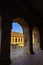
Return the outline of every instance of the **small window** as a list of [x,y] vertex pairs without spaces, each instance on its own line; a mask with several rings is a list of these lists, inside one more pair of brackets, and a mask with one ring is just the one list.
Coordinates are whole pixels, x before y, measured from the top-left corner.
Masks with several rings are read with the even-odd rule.
[[17,38],[16,37],[15,42],[17,42]]
[[20,42],[20,38],[19,37],[18,42]]
[[21,37],[21,41],[22,43],[22,39]]

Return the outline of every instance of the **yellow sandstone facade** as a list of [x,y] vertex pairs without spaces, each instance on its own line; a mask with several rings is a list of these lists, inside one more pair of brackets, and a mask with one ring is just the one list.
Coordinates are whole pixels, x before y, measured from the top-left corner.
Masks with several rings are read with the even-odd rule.
[[22,33],[15,32],[11,32],[11,45],[16,45],[20,47],[24,47],[24,37]]

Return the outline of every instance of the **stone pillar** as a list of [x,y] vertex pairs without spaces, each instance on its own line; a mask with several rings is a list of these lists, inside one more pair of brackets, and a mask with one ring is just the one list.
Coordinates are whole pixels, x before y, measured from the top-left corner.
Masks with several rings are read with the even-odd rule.
[[20,44],[21,42],[21,36],[20,38]]
[[39,26],[40,38],[40,47],[42,51],[43,49],[43,25],[41,25]]
[[6,17],[2,17],[2,24],[1,22],[2,26],[1,24],[2,31],[2,35],[1,42],[1,64],[4,65],[9,65],[11,63],[10,56],[10,47],[11,35],[11,24],[10,19]]
[[14,38],[14,44],[15,42],[15,36]]
[[24,27],[24,53],[29,54],[30,54],[30,50],[29,39],[29,27],[27,26],[28,27]]
[[34,54],[33,49],[32,38],[32,28],[34,27],[30,26],[29,31],[29,33],[30,37],[29,35],[30,39],[30,53],[33,54]]
[[18,37],[15,38],[16,39],[17,38],[17,42],[15,43],[18,43]]

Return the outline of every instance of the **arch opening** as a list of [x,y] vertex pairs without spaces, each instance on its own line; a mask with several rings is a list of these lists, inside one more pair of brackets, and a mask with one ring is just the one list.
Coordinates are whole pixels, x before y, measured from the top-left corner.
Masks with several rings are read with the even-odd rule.
[[[13,19],[13,23],[16,23],[16,27],[17,27],[17,24],[22,27],[22,31],[21,32],[19,32],[20,30],[18,32],[13,33],[14,35],[13,36],[18,36],[18,34],[21,34],[19,35],[20,37],[17,38],[17,37],[15,37],[15,40],[14,37],[12,38],[13,41],[12,42],[14,42],[15,41],[15,44],[13,44],[13,46],[11,46],[11,48],[13,50],[13,49],[17,49],[18,51],[17,51],[18,53],[15,53],[15,51],[14,51],[14,54],[18,54],[18,57],[23,56],[27,54],[31,53],[29,52],[29,33],[28,32],[29,32],[29,27],[28,26],[27,23],[25,23],[25,21],[22,19],[20,18]],[[11,52],[10,56],[11,55],[11,58],[12,58],[12,55],[13,53]],[[19,55],[18,53],[20,53]],[[20,27],[19,28],[20,29]],[[14,47],[12,48],[12,47]],[[15,55],[17,57],[16,55]],[[18,30],[18,29],[17,29]],[[12,31],[13,31],[13,30]],[[17,34],[16,34],[17,33]],[[21,44],[22,43],[22,44]],[[13,57],[14,57],[14,56]]]
[[[22,25],[20,25],[16,22],[17,23],[13,22],[12,24],[11,37],[11,48],[12,50],[15,49],[22,47],[24,47],[24,39],[23,32],[23,28],[20,26]],[[21,40],[22,40],[22,41],[21,42]],[[14,47],[14,48],[13,49],[13,47]]]

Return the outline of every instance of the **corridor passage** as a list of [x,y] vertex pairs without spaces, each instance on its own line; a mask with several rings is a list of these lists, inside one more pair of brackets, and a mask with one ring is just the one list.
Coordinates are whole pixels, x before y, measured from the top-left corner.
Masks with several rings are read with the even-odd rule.
[[16,59],[20,57],[22,57],[26,55],[24,52],[24,48],[17,48],[19,49],[15,49],[11,50],[10,56],[11,60],[14,58]]
[[40,51],[35,53],[34,55],[30,55],[29,53],[29,55],[25,55],[17,58],[12,57],[12,61],[11,65],[43,65],[43,51],[41,49]]

